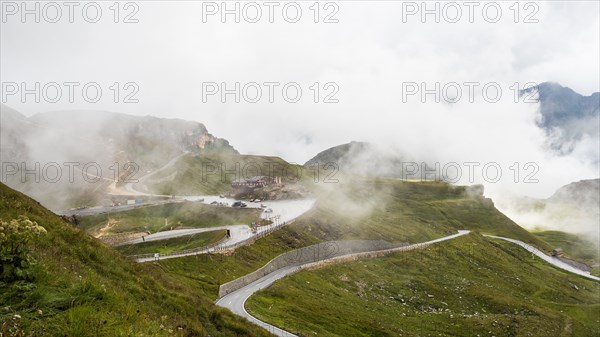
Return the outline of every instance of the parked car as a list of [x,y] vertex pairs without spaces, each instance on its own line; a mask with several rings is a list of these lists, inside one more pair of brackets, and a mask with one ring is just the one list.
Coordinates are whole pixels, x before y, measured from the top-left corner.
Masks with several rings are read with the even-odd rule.
[[246,203],[239,201],[237,201],[232,204],[232,207],[247,207]]

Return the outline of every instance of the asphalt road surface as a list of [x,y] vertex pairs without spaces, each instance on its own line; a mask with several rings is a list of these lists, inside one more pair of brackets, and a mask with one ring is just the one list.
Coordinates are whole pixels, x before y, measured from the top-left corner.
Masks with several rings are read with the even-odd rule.
[[276,336],[281,336],[292,337],[296,335],[281,329],[262,321],[250,315],[245,309],[244,304],[249,297],[256,292],[269,286],[274,282],[301,269],[301,266],[289,266],[277,270],[250,284],[249,285],[231,293],[218,300],[216,304],[223,307],[230,309],[233,313],[245,318],[254,324],[262,327]]
[[180,229],[158,232],[145,236],[144,239],[141,238],[128,241],[117,244],[116,246],[131,245],[154,241],[158,241],[201,233],[222,230],[230,230],[231,239],[227,243],[233,244],[244,240],[252,236],[250,227],[246,225],[232,225],[228,226],[224,226],[204,228]]

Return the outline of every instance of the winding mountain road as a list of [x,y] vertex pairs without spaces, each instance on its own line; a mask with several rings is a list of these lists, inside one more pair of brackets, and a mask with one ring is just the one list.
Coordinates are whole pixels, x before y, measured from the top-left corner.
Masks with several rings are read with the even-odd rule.
[[[276,336],[287,337],[299,337],[294,334],[257,319],[248,313],[245,308],[245,303],[249,297],[258,291],[269,286],[278,280],[297,272],[313,262],[290,265],[276,270],[251,283],[220,298],[215,304],[230,310],[234,313],[265,329]],[[128,245],[161,240],[207,232],[226,229],[230,231],[230,237],[222,243],[222,248],[230,247],[259,235],[268,229],[267,227],[259,228],[257,232],[253,233],[248,225],[230,225],[224,226],[204,228],[182,229],[160,232],[149,235],[142,239],[135,239],[119,245]],[[277,220],[284,224],[301,215],[313,207],[315,200],[293,200],[291,201],[279,201],[265,202],[267,209],[272,209],[271,213],[262,211],[261,218],[267,218],[277,215]],[[588,272],[576,268],[556,258],[550,256],[530,245],[518,240],[492,235],[484,235],[485,237],[504,240],[518,245],[547,262],[561,269],[600,282],[600,278],[592,275]],[[432,244],[453,239],[471,232],[467,230],[461,230],[456,234],[417,244],[384,250],[357,253],[344,255],[325,260],[344,260],[340,258],[355,256],[365,256],[369,253],[380,252],[390,253],[424,248]],[[204,202],[208,204],[215,201],[220,202],[233,203],[232,199],[221,198],[217,196],[193,196],[180,198],[190,201]],[[163,170],[175,164],[186,152],[174,158],[161,168],[138,179],[138,183]],[[198,252],[184,253],[160,257],[163,258],[174,258],[211,252],[215,250],[214,246]],[[128,183],[124,186],[127,194],[150,196],[159,196],[134,190],[134,183]],[[108,211],[102,207],[97,209],[77,210],[81,213],[96,213]],[[156,258],[139,258],[138,262],[152,261]],[[260,207],[261,203],[251,203],[250,207]],[[123,205],[122,210],[129,209],[130,205]],[[290,202],[299,203],[290,208]],[[279,207],[287,204],[287,207]]]
[[[248,298],[256,292],[269,286],[279,279],[297,272],[313,262],[303,264],[287,266],[277,270],[243,287],[228,294],[217,300],[216,304],[222,307],[227,308],[237,315],[245,318],[254,324],[262,327],[276,336],[287,337],[299,337],[296,335],[255,318],[246,311],[245,304]],[[505,240],[516,244],[526,249],[550,264],[562,269],[600,282],[600,278],[593,276],[586,272],[573,267],[555,258],[549,256],[532,246],[517,240],[491,235],[484,235],[486,237]],[[425,242],[397,248],[387,249],[385,252],[403,251],[424,248],[431,244],[453,239],[460,236],[470,233],[470,231],[462,230],[457,234],[448,236]],[[343,256],[332,258],[331,260],[339,259],[344,257],[365,255],[367,253],[362,253],[350,254]]]
[[[216,302],[217,305],[227,308],[236,314],[247,319],[251,322],[264,328],[276,336],[287,337],[297,337],[299,336],[271,325],[256,318],[249,314],[245,309],[245,303],[250,296],[256,292],[269,286],[278,280],[286,276],[294,273],[315,262],[309,262],[303,264],[287,266],[279,269],[247,285],[224,296]],[[457,234],[448,236],[417,244],[384,250],[390,253],[398,251],[402,251],[418,249],[426,247],[430,244],[432,244],[448,240],[470,233],[470,231],[462,230]],[[338,259],[346,257],[363,255],[367,253],[362,252],[360,253],[343,255],[330,259],[326,259],[322,261]]]

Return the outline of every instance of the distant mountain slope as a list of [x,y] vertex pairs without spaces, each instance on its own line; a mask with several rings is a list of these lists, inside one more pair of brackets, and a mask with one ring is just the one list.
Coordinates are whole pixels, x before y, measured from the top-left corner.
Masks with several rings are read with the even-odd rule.
[[364,142],[358,142],[354,141],[352,142],[332,147],[323,151],[319,153],[314,157],[307,161],[304,165],[307,166],[319,164],[324,164],[332,162],[338,163],[343,160],[347,160],[351,156],[367,151],[372,150],[372,146],[368,143]]
[[[26,157],[32,161],[49,159],[58,160],[120,160],[141,161],[140,164],[153,165],[163,165],[165,160],[183,151],[197,152],[212,151],[238,152],[225,140],[216,137],[209,133],[202,123],[177,119],[167,119],[148,116],[134,116],[118,113],[98,111],[64,111],[40,113],[28,118],[3,104],[1,108],[2,114],[2,160],[11,161],[16,157]],[[23,154],[8,147],[16,143],[23,144],[26,148]],[[153,154],[158,158],[151,160],[149,154]],[[164,154],[168,158],[161,158]]]
[[352,142],[332,147],[319,153],[304,164],[306,166],[334,164],[341,173],[346,173],[364,175],[402,177],[402,164],[406,159],[393,151],[368,142],[362,142],[352,141]]
[[576,234],[592,242],[598,243],[600,236],[600,179],[591,179],[571,183],[560,188],[550,197],[546,199],[539,199],[516,196],[504,196],[495,200],[499,208],[520,225],[530,229],[556,230]]
[[192,282],[184,282],[176,276],[167,273],[156,264],[137,264],[67,223],[32,199],[0,183],[0,219],[7,222],[23,214],[46,229],[47,233],[29,247],[37,261],[33,268],[36,278],[32,281],[20,281],[12,283],[0,283],[0,332],[14,324],[12,331],[8,336],[70,336],[76,337],[125,336],[270,336],[267,332],[215,306]]
[[140,138],[150,139],[154,142],[170,146],[181,151],[195,151],[215,149],[222,149],[236,152],[226,140],[215,137],[209,133],[204,125],[197,122],[178,119],[168,119],[149,116],[135,116],[110,112],[88,111],[81,112],[77,111],[64,111],[60,112],[48,112],[34,115],[30,118],[32,122],[56,129],[68,126],[78,126],[69,130],[69,135],[78,137],[97,138],[117,145],[122,141],[124,146],[129,145],[128,142]]
[[557,83],[548,82],[544,82],[535,87],[522,91],[522,94],[536,94],[539,98],[541,119],[537,122],[538,126],[544,129],[549,136],[549,145],[560,154],[567,154],[572,152],[579,141],[584,137],[590,137],[597,140],[600,132],[600,93],[596,92],[589,96],[584,96],[577,93],[568,87],[564,87]]
[[[28,118],[2,104],[1,109],[2,122],[0,126],[1,141],[0,146],[0,158],[5,165],[2,169],[13,170],[16,165],[19,171],[7,175],[3,182],[10,186],[35,197],[49,207],[60,208],[79,206],[95,202],[96,197],[116,178],[124,180],[126,176],[135,179],[162,166],[183,152],[189,152],[198,154],[211,153],[238,153],[226,140],[216,137],[209,133],[204,125],[197,122],[146,116],[142,117],[110,112],[92,111],[66,111],[41,113]],[[93,166],[89,172],[102,178],[97,182],[90,183],[89,179],[84,178],[81,172],[85,165]],[[55,170],[43,171],[46,164],[60,167],[62,175],[58,181],[51,181]],[[64,163],[75,163],[75,170],[71,172]],[[21,176],[22,172],[34,169],[38,173]],[[134,166],[126,166],[131,162]],[[73,174],[75,179],[69,180]]]
[[600,207],[600,179],[589,179],[571,183],[560,188],[548,199],[548,202],[557,203],[570,203],[582,206],[593,205]]

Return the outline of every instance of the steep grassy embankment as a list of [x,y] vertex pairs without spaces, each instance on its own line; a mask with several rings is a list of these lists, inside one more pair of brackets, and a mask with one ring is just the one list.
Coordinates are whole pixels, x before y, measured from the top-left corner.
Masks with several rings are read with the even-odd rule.
[[21,281],[0,285],[0,320],[4,326],[17,324],[17,331],[25,331],[25,335],[42,336],[197,336],[269,336],[266,332],[241,320],[224,310],[215,307],[210,300],[198,293],[174,276],[167,273],[157,264],[137,264],[67,223],[26,196],[0,184],[0,219],[6,222],[23,214],[47,229],[47,234],[31,245],[32,254],[38,262],[33,268],[36,277],[34,281]]

